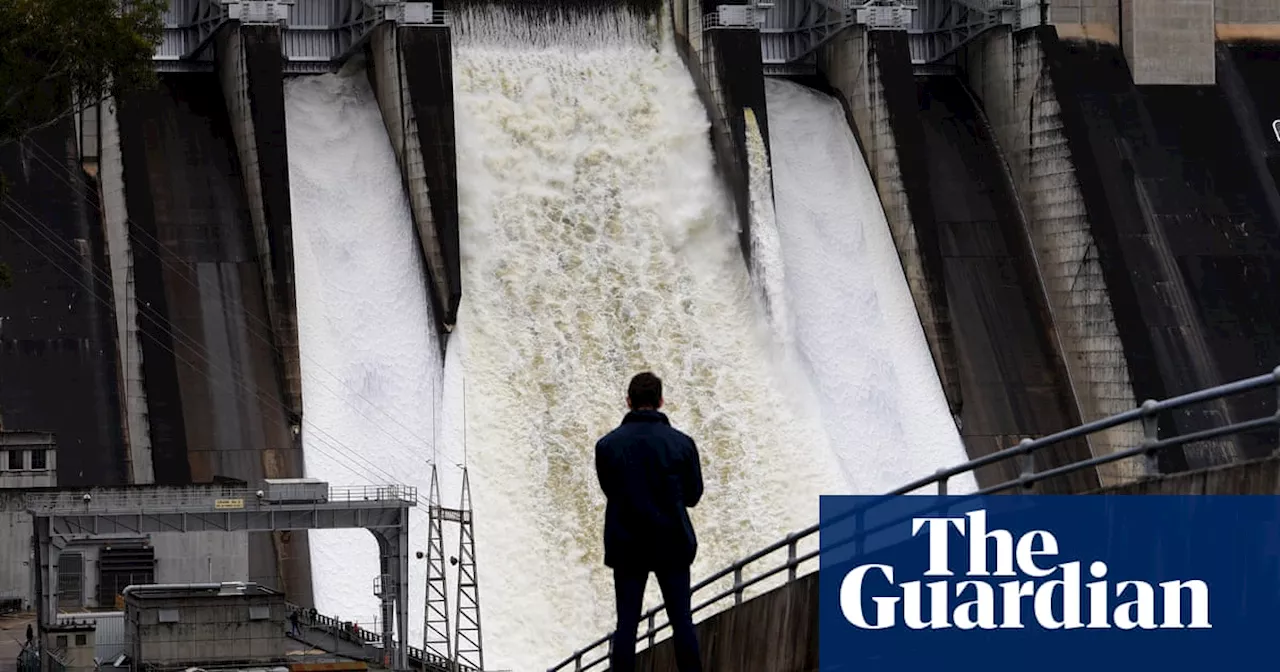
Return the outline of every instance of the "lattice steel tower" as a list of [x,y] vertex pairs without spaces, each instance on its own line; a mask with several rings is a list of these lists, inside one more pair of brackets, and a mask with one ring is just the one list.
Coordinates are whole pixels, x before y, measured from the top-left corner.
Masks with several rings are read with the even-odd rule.
[[[464,466],[460,507],[456,509],[441,507],[437,471],[433,465],[429,509],[429,527],[426,601],[424,635],[424,650],[453,662],[483,671],[483,661],[478,576],[474,543],[473,515],[468,472]],[[445,522],[460,524],[458,556],[449,558],[450,563],[457,566],[456,584],[457,588],[456,607],[452,621],[454,639],[450,641],[450,628],[443,547],[443,526]]]
[[426,599],[424,614],[424,649],[427,653],[440,656],[449,661],[454,661],[448,619],[448,607],[442,527],[439,484],[436,468],[433,463],[429,499],[429,528],[427,556]]
[[459,661],[480,670],[484,670],[482,646],[479,590],[474,541],[473,519],[468,470],[464,465],[460,508],[455,512],[460,526],[458,566],[458,584],[455,641],[455,649]]

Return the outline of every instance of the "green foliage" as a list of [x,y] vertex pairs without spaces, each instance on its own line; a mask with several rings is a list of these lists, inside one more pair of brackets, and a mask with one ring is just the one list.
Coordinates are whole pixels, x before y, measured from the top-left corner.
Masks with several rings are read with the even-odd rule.
[[12,287],[13,281],[13,275],[11,267],[7,264],[3,262],[0,262],[0,290]]
[[95,104],[111,92],[149,86],[155,81],[151,56],[162,35],[163,16],[168,0],[0,0],[0,146],[19,140],[30,133],[53,124],[76,111],[75,105]]

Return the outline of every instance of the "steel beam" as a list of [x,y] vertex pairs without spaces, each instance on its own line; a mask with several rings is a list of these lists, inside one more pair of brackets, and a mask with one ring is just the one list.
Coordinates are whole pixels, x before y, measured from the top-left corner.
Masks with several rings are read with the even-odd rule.
[[1045,3],[1041,0],[777,0],[768,5],[756,4],[756,10],[764,13],[761,34],[763,63],[767,75],[813,74],[816,68],[816,51],[842,31],[857,26],[870,30],[905,30],[909,33],[913,64],[920,68],[944,62],[959,49],[995,26],[1008,25],[1018,29],[1039,24],[1044,18]]
[[111,488],[30,493],[24,496],[25,511],[32,515],[37,544],[38,588],[38,620],[43,628],[57,620],[57,562],[62,549],[72,540],[195,531],[268,532],[304,529],[365,528],[372,533],[379,546],[383,580],[378,587],[384,610],[383,642],[396,641],[388,663],[396,670],[409,670],[407,653],[409,509],[417,504],[417,488],[392,485],[328,489],[328,494],[310,501],[273,501],[265,491],[216,486],[166,487],[162,486]]
[[214,34],[227,22],[236,21],[244,25],[280,25],[282,33],[281,42],[286,74],[302,74],[335,70],[363,46],[377,25],[389,21],[402,25],[447,27],[449,15],[437,3],[401,0],[256,0],[251,2],[239,0],[169,0],[163,38],[154,56],[157,69],[163,71],[205,71],[212,67],[213,50],[208,48]]

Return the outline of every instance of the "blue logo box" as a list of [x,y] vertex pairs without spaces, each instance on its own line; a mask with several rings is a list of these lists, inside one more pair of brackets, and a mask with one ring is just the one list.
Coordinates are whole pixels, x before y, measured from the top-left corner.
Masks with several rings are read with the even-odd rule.
[[1053,671],[1216,670],[1245,665],[1276,669],[1280,649],[1280,496],[915,496],[883,497],[823,496],[821,502],[819,601],[819,659],[822,672],[841,670]]

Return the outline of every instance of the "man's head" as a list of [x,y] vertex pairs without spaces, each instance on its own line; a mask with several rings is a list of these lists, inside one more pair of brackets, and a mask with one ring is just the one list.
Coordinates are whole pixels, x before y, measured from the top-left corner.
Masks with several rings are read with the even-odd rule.
[[627,396],[628,406],[633,410],[656,410],[662,406],[663,402],[662,380],[650,372],[643,372],[634,376],[629,384]]

